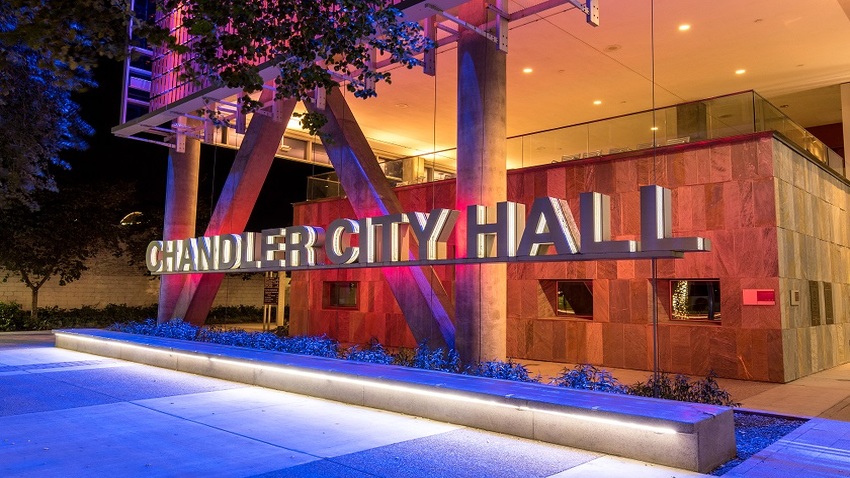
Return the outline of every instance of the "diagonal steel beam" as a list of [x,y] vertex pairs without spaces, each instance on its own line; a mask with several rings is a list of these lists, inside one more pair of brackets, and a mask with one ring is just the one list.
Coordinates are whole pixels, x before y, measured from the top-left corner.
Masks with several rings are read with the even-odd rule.
[[[385,176],[373,152],[339,89],[334,87],[327,93],[325,110],[318,110],[314,104],[307,104],[308,111],[324,113],[328,120],[322,131],[331,139],[323,142],[341,184],[358,218],[399,213],[403,212],[402,206]],[[388,267],[382,269],[385,278],[417,342],[427,341],[429,347],[445,347],[454,348],[455,328],[453,322],[453,304],[432,267]]]
[[[296,104],[295,100],[284,100],[280,114],[281,122],[260,114],[255,114],[249,125],[204,235],[208,236],[243,232],[271,167],[287,124]],[[182,316],[185,321],[198,325],[203,324],[222,282],[224,273],[192,274],[183,289],[175,311],[177,317]]]

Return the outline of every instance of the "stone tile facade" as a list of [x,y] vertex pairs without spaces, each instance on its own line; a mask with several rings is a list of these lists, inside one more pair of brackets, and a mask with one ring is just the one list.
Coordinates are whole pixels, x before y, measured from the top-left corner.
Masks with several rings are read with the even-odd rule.
[[[593,190],[610,196],[612,239],[640,239],[639,186],[655,183],[673,190],[673,236],[704,236],[712,241],[712,252],[687,254],[683,259],[658,259],[655,301],[659,325],[655,336],[652,325],[653,293],[651,260],[508,264],[507,347],[509,357],[641,369],[653,369],[653,341],[657,342],[660,367],[663,371],[700,375],[713,371],[722,377],[783,382],[847,361],[848,311],[844,301],[850,290],[848,245],[850,185],[795,151],[768,132],[675,146],[609,158],[604,157],[508,171],[508,199],[529,205],[538,196],[566,198],[578,222],[579,193]],[[345,342],[364,343],[373,338],[388,346],[416,346],[378,268],[292,273],[291,328],[296,333],[327,334]],[[671,279],[717,279],[720,283],[722,318],[721,322],[671,320]],[[555,282],[570,279],[592,280],[593,318],[583,319],[555,315]],[[396,189],[407,211],[422,211],[455,205],[453,180]],[[333,218],[354,217],[345,199],[296,204],[295,224],[327,225]],[[323,281],[358,281],[360,303],[357,310],[328,309],[322,305]],[[825,311],[824,282],[832,287],[833,320],[813,327],[808,297],[810,280],[820,283],[820,310]],[[768,289],[776,292],[776,305],[743,305],[742,289]],[[436,271],[450,292],[453,282],[452,267],[443,266]],[[791,289],[801,291],[800,305],[790,305]]]

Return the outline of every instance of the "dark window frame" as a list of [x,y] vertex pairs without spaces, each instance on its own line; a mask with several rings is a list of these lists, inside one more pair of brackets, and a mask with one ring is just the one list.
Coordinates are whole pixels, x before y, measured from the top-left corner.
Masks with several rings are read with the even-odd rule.
[[[721,284],[719,279],[671,279],[669,284],[670,290],[670,320],[677,322],[686,322],[721,323],[722,319],[722,305]],[[688,309],[685,313],[689,314],[694,313],[690,309],[692,307],[697,310],[706,309],[705,317],[701,315],[685,316],[677,313],[677,300],[675,296],[677,293],[677,283],[682,282],[686,283],[685,287],[689,287],[687,297]],[[691,293],[693,286],[688,286],[687,283],[704,283],[706,288],[703,294],[695,294]]]
[[[344,310],[359,310],[360,304],[359,296],[360,290],[358,281],[325,281],[323,284],[323,308],[327,309]],[[347,287],[354,290],[350,297],[353,298],[354,304],[339,303],[340,295],[335,293],[335,287]]]
[[[557,317],[562,318],[574,318],[586,320],[593,320],[593,281],[588,279],[565,280],[556,280],[555,291],[555,300],[554,309]],[[574,312],[569,312],[561,308],[561,297],[566,294],[566,289],[562,295],[562,284],[580,284],[584,285],[588,293],[589,299],[589,313],[576,313],[573,304],[569,306]],[[588,304],[583,305],[585,311],[588,311]],[[569,305],[569,301],[564,302]]]

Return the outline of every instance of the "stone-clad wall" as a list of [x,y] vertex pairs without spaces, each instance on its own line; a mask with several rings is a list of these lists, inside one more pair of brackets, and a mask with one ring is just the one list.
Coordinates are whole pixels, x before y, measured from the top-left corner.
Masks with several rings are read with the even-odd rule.
[[[787,229],[777,229],[777,217],[788,214],[776,196],[774,173],[788,163],[790,151],[768,133],[661,148],[656,152],[639,152],[510,171],[508,177],[508,199],[528,204],[536,197],[551,196],[567,199],[578,221],[578,198],[580,192],[597,191],[611,196],[612,239],[639,239],[639,186],[655,183],[673,190],[673,236],[704,236],[712,241],[712,252],[687,254],[686,258],[657,260],[658,345],[661,369],[670,372],[704,375],[712,370],[724,377],[783,382],[800,375],[789,369],[789,357],[799,349],[806,356],[806,345],[789,345],[788,291],[788,276],[779,274],[785,258],[779,254],[777,242]],[[653,353],[651,261],[645,260],[514,264],[508,266],[508,356],[520,358],[642,369],[652,369]],[[292,298],[293,330],[303,333],[326,333],[346,342],[364,343],[373,337],[388,345],[415,345],[391,294],[384,285],[379,269],[293,273]],[[720,279],[722,316],[721,323],[670,321],[670,279]],[[593,282],[594,318],[576,319],[555,316],[553,291],[556,280],[583,279]],[[427,211],[434,207],[453,207],[454,200],[453,181],[403,187],[396,190],[407,211]],[[322,280],[360,280],[360,310],[328,310],[322,306]],[[345,200],[297,204],[295,224],[325,225],[334,218],[354,216]],[[771,289],[777,291],[777,306],[743,306],[742,289]],[[838,346],[838,326],[821,326],[815,334],[801,333],[810,341],[817,340],[819,353],[827,342]],[[846,239],[846,222],[837,226],[839,211],[820,206],[819,215],[833,218],[831,231],[822,226],[824,234],[838,235],[842,226]],[[835,290],[836,317],[846,315],[838,297],[849,292],[845,275]],[[452,291],[451,267],[438,270],[448,291]],[[816,196],[841,193],[822,190]],[[842,354],[829,363],[845,361]],[[837,251],[832,263],[841,260]],[[839,274],[834,266],[829,274]]]
[[[772,136],[763,134],[662,149],[654,156],[651,152],[580,162],[561,163],[509,175],[509,198],[526,202],[540,195],[566,197],[574,212],[578,211],[578,193],[594,190],[611,196],[611,231],[614,239],[636,239],[639,235],[639,186],[655,183],[673,190],[673,236],[703,236],[712,240],[712,252],[691,253],[681,260],[658,260],[659,364],[664,371],[703,375],[714,369],[720,376],[777,381],[784,380],[779,306],[742,307],[742,288],[778,289],[773,175]],[[587,362],[612,367],[651,369],[653,363],[651,315],[651,260],[574,263],[540,263],[509,266],[509,356],[576,363]],[[670,279],[700,279],[720,279],[722,323],[670,321]],[[559,279],[593,279],[594,315],[592,320],[557,317],[543,289]]]
[[[846,301],[850,293],[850,184],[774,139],[778,221],[779,267],[782,313],[782,334],[784,354],[785,380],[789,381],[846,362],[850,359],[847,342],[850,337],[850,313]],[[811,305],[810,281],[818,281],[820,318],[813,320]],[[832,285],[834,319],[827,324],[824,282]],[[797,290],[800,294],[799,305],[791,305],[791,290]]]
[[[342,342],[364,344],[375,338],[383,345],[413,347],[417,344],[385,280],[381,268],[365,268],[361,269],[345,269],[315,272],[292,272],[290,287],[290,329],[293,334],[326,335],[336,338]],[[454,208],[454,181],[442,181],[435,183],[399,188],[395,190],[407,211],[429,211],[435,208]],[[293,223],[325,226],[335,218],[356,218],[347,200],[327,200],[296,204]],[[353,310],[329,308],[323,302],[323,283],[330,281],[355,281],[359,283],[358,310]],[[453,294],[453,268],[446,266],[434,267],[449,295]],[[452,238],[448,246],[453,256],[454,242]]]
[[[127,266],[124,259],[116,258],[109,254],[105,254],[89,262],[89,270],[84,272],[81,279],[60,287],[56,278],[49,280],[41,289],[39,295],[39,307],[78,308],[84,306],[103,307],[109,304],[124,304],[130,306],[147,306],[158,302],[159,280],[148,275],[133,266]],[[218,306],[232,306],[245,305],[262,306],[263,294],[263,281],[261,277],[245,281],[238,275],[227,275],[213,305]],[[0,302],[15,302],[21,305],[24,309],[29,310],[31,305],[31,291],[13,275],[5,282],[0,282]]]

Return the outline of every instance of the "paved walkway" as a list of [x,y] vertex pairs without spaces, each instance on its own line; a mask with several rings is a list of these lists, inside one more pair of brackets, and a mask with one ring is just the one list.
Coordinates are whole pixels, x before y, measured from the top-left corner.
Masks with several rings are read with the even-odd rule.
[[0,477],[251,477],[560,477],[603,477],[627,475],[656,478],[703,476],[695,473],[443,423],[116,360],[53,347],[53,337],[49,334],[0,334]]
[[[348,405],[55,348],[51,333],[0,333],[0,477],[146,476],[380,477],[691,477],[699,474],[407,416]],[[728,477],[823,477],[850,476],[850,366],[842,366],[785,385],[738,381],[721,381],[745,407],[815,418],[724,475]],[[614,376],[627,383],[645,379],[642,372],[613,370]],[[565,364],[528,364],[546,377],[563,369]]]

